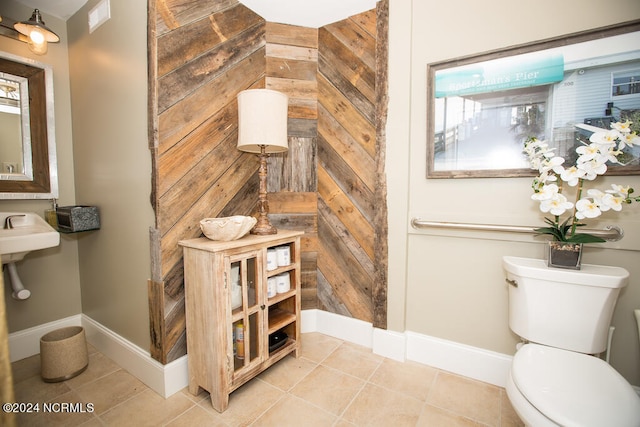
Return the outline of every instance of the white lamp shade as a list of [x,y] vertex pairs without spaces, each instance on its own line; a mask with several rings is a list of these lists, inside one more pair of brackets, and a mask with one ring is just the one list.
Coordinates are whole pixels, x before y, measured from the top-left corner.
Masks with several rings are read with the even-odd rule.
[[238,139],[237,148],[242,151],[260,154],[261,146],[265,146],[265,153],[276,153],[286,151],[288,147],[287,130],[288,96],[278,91],[267,89],[251,89],[240,92],[237,97],[238,105]]

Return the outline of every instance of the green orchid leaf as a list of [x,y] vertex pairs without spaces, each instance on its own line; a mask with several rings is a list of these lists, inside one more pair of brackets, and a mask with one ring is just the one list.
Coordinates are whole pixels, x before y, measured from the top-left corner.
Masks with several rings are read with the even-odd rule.
[[593,235],[587,234],[574,234],[576,235],[570,237],[565,240],[566,242],[575,243],[601,243],[606,242],[606,240],[602,238]]

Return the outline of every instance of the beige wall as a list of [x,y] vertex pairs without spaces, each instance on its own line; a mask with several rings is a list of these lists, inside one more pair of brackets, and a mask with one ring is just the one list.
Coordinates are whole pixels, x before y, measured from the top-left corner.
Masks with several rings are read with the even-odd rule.
[[[80,288],[80,280],[78,270],[77,236],[61,235],[61,246],[28,254],[24,260],[17,263],[17,268],[26,288],[32,291],[32,295],[28,300],[16,301],[11,298],[5,272],[7,312],[9,332],[13,332],[81,313]],[[62,205],[75,203],[74,173],[68,55],[66,40],[67,34],[65,22],[47,15],[43,15],[44,22],[61,37],[62,43],[50,44],[48,54],[44,56],[38,56],[31,53],[25,43],[4,37],[0,37],[0,51],[35,60],[53,66],[55,106],[55,133],[57,148],[59,184],[60,191],[59,200]],[[42,216],[50,205],[48,201],[26,200],[14,201],[0,200],[0,211],[26,211],[35,212]],[[18,20],[29,19],[33,10],[11,0],[3,0],[0,4],[0,14]]]
[[99,206],[101,214],[101,230],[84,235],[78,239],[80,277],[83,313],[145,350],[149,349],[149,319],[147,293],[147,280],[150,276],[149,227],[153,226],[154,216],[150,202],[151,182],[151,157],[148,149],[147,122],[147,57],[146,30],[147,10],[145,1],[111,0],[111,19],[89,34],[86,15],[99,1],[91,0],[68,20],[69,63],[71,84],[74,146],[73,154],[76,173],[76,198],[79,203]]
[[[390,106],[387,153],[390,202],[390,240],[389,327],[394,331],[408,330],[512,355],[517,338],[509,331],[507,321],[507,291],[501,266],[501,256],[512,255],[543,258],[543,245],[531,237],[489,233],[456,233],[416,231],[410,228],[409,221],[414,217],[444,221],[525,225],[541,224],[542,217],[529,198],[530,178],[426,180],[426,64],[433,62],[640,18],[640,4],[636,0],[596,1],[571,0],[562,2],[544,0],[522,7],[498,0],[477,3],[455,0],[443,7],[441,2],[415,0],[409,3],[392,0],[390,14]],[[640,267],[638,263],[640,247],[640,206],[635,206],[603,224],[614,223],[625,228],[626,238],[619,244],[607,244],[587,249],[584,262],[623,266],[631,272],[631,283],[621,294],[613,320],[616,330],[613,344],[612,363],[632,384],[640,384],[640,351],[632,309],[640,307]],[[640,190],[640,177],[629,177],[622,180]]]

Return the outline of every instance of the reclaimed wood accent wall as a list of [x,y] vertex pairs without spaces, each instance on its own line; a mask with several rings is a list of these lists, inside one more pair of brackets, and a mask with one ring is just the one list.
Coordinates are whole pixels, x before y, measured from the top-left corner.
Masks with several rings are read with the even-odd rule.
[[289,141],[289,150],[285,153],[270,156],[268,167],[268,183],[270,214],[270,220],[276,227],[304,231],[301,241],[302,251],[302,309],[317,309],[316,286],[317,256],[317,183],[316,174],[317,132],[317,66],[318,30],[297,26],[267,23],[266,30],[266,87],[289,95],[288,131]]
[[374,323],[379,327],[386,327],[386,316],[376,319],[376,304],[384,304],[386,314],[386,301],[374,301],[377,256],[376,245],[376,210],[386,207],[386,200],[376,200],[379,147],[376,143],[376,41],[377,37],[376,14],[373,10],[324,27],[319,30],[318,69],[318,209],[318,300],[320,309]]
[[386,266],[386,253],[376,250],[376,211],[382,196],[377,186],[380,151],[376,141],[375,85],[376,11],[371,11],[320,30],[269,23],[235,0],[149,0],[149,136],[153,165],[153,193],[151,197],[156,217],[155,227],[150,230],[152,266],[148,285],[152,357],[166,364],[186,353],[183,268],[182,253],[177,241],[200,236],[200,218],[255,213],[258,188],[257,157],[237,150],[237,93],[248,88],[271,88],[289,94],[289,152],[270,156],[268,181],[270,220],[276,227],[306,231],[302,239],[302,267],[303,309],[320,308],[369,321],[376,318],[376,309],[386,321],[386,300],[374,302],[376,284],[374,258],[382,254]]
[[235,0],[201,1],[177,0],[149,0],[150,111],[154,131],[151,136],[154,177],[152,200],[156,216],[156,228],[151,230],[152,260],[152,277],[149,283],[149,305],[151,325],[151,355],[164,364],[186,354],[186,345],[182,249],[176,244],[181,240],[201,236],[199,222],[201,218],[253,213],[258,185],[256,156],[237,151],[237,93],[249,87],[264,87],[265,69],[265,20]]

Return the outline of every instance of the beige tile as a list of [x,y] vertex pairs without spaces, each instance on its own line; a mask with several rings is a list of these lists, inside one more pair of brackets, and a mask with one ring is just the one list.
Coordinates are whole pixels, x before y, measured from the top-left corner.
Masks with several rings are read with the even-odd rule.
[[439,427],[443,426],[450,427],[473,427],[482,426],[483,424],[449,411],[426,404],[415,427]]
[[103,413],[100,417],[106,425],[113,426],[131,425],[140,426],[148,426],[153,427],[162,425],[186,412],[190,408],[196,405],[195,403],[179,392],[166,399],[149,389],[147,389]]
[[428,366],[408,361],[403,363],[389,359],[384,359],[371,378],[370,382],[395,391],[402,393],[420,400],[423,402],[426,400],[428,393],[433,384],[439,370]]
[[350,405],[345,412],[342,418],[347,421],[359,426],[379,426],[383,427],[394,426],[414,426],[419,418],[423,404],[421,401],[409,396],[371,384],[367,384]]
[[371,350],[365,347],[345,342],[327,357],[321,364],[331,367],[365,380],[368,379],[385,358],[373,354]]
[[75,389],[95,380],[101,377],[117,371],[120,367],[110,359],[98,352],[94,352],[89,355],[89,361],[87,369],[79,375],[65,382],[70,388]]
[[500,422],[500,411],[501,405],[500,388],[495,386],[441,371],[438,375],[427,399],[427,403],[453,412],[491,426],[498,426]]
[[512,406],[504,389],[501,389],[501,427],[522,427],[525,425],[518,416]]
[[201,406],[196,405],[167,424],[166,427],[192,427],[196,426],[219,427],[229,427],[219,417],[201,407]]
[[315,333],[306,333],[301,335],[301,355],[308,359],[316,362],[320,362],[323,360],[337,348],[341,345],[343,341],[329,336],[313,332]]
[[355,396],[363,387],[364,381],[336,370],[320,365],[315,369],[298,384],[292,389],[291,394],[299,397],[304,400],[313,404],[335,415],[340,415],[351,402]]
[[18,414],[18,425],[23,426],[78,426],[95,418],[92,408],[84,403],[80,397],[73,391],[60,395],[45,403],[39,403],[39,413]]
[[[220,414],[220,419],[230,426],[247,426],[285,395],[283,391],[257,378],[250,381],[235,391],[230,396],[228,408]],[[215,414],[219,414],[211,405],[211,401],[208,399],[202,401],[199,405]]]
[[200,389],[198,394],[197,395],[193,395],[193,394],[189,392],[188,387],[183,388],[185,389],[180,390],[180,393],[184,394],[188,398],[196,403],[199,403],[205,400],[211,399],[209,394],[206,390],[202,389]]
[[292,356],[288,356],[283,359],[259,375],[259,378],[272,385],[284,391],[288,391],[299,382],[317,366],[317,363],[303,357],[296,358]]
[[203,391],[196,396],[191,395],[186,388],[165,400],[93,348],[89,346],[89,368],[80,376],[62,383],[44,383],[40,377],[40,359],[38,355],[12,363],[17,401],[30,402],[91,403],[95,405],[95,413],[62,413],[19,416],[20,426],[77,426],[89,427],[107,425],[234,426],[250,426],[313,425],[338,427],[373,426],[454,426],[494,425],[519,427],[523,425],[510,405],[504,389],[411,362],[401,363],[373,355],[369,349],[316,333],[302,336],[302,354],[300,358],[287,357],[231,394],[229,408],[220,414],[211,407],[209,393]]
[[279,400],[274,406],[256,420],[255,426],[300,427],[298,426],[313,427],[323,427],[332,426],[336,419],[334,415],[328,413],[304,400],[295,397],[287,394],[283,399]]
[[96,414],[100,415],[116,405],[125,401],[146,389],[145,385],[135,377],[124,370],[120,370],[100,378],[97,380],[79,387],[76,391],[82,397],[85,402],[94,404]]
[[32,376],[18,383],[14,383],[14,396],[17,402],[27,403],[46,402],[56,397],[69,392],[71,390],[65,382],[49,383],[44,382],[39,375],[35,376]]
[[39,354],[32,356],[12,363],[12,375],[14,384],[18,383],[27,379],[31,377],[40,375],[41,369],[40,355]]

